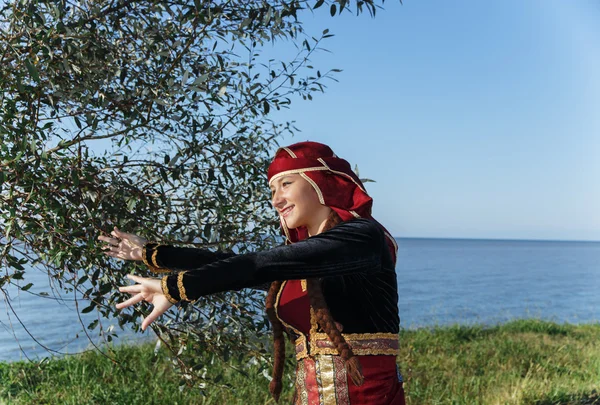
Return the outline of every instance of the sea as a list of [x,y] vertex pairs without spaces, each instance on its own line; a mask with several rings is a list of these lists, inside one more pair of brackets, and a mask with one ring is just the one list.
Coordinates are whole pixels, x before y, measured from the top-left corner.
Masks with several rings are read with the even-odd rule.
[[[573,324],[600,322],[600,242],[410,238],[398,238],[397,274],[401,328],[410,329],[458,324],[465,325],[493,325],[517,319],[533,318]],[[92,343],[101,345],[102,339],[96,334],[86,330],[85,325],[97,318],[95,311],[87,314],[78,313],[72,297],[61,295],[46,297],[29,294],[9,288],[6,292],[11,298],[8,303],[5,295],[0,295],[0,361],[11,361],[27,359],[38,360],[54,355],[73,354],[90,348]],[[153,339],[152,331],[141,334],[119,329],[114,319],[101,319],[104,329],[112,327],[118,332],[120,342],[136,342]],[[30,292],[49,291],[47,275],[31,270],[26,276],[28,281],[35,283]]]

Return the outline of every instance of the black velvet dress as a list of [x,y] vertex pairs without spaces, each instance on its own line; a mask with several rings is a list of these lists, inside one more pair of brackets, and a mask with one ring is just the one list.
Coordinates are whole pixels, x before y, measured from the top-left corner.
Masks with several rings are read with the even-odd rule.
[[321,278],[324,296],[334,319],[344,326],[344,333],[373,333],[378,332],[399,333],[397,282],[394,264],[382,230],[375,222],[367,219],[356,219],[342,223],[329,230],[299,242],[259,252],[239,255],[223,252],[214,252],[204,249],[177,247],[152,243],[146,245],[144,255],[147,264],[157,271],[186,271],[163,277],[163,288],[174,302],[184,299],[192,301],[202,296],[223,291],[254,287],[277,280],[298,280],[310,278]]

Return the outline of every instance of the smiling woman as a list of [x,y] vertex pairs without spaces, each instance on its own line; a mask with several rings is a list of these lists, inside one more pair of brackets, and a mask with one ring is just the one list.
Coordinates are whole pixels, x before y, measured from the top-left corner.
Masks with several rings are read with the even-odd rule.
[[266,311],[273,326],[275,351],[273,377],[269,389],[277,401],[281,393],[285,350],[284,334],[288,335],[295,347],[297,361],[294,403],[307,405],[330,404],[401,405],[405,403],[401,378],[396,365],[399,325],[397,285],[395,267],[397,247],[394,240],[385,229],[371,217],[372,200],[346,161],[335,156],[328,146],[312,142],[302,142],[278,150],[268,172],[273,204],[279,214],[282,229],[286,239],[285,244],[270,250],[241,255],[190,248],[181,248],[150,242],[115,229],[114,238],[98,237],[109,244],[107,255],[127,260],[142,260],[155,272],[175,272],[160,279],[130,276],[136,285],[119,288],[133,296],[116,307],[123,308],[145,300],[155,305],[153,311],[142,323],[143,330],[173,305],[183,300],[192,301],[206,295],[224,291],[258,286],[267,282],[271,283],[266,302]]

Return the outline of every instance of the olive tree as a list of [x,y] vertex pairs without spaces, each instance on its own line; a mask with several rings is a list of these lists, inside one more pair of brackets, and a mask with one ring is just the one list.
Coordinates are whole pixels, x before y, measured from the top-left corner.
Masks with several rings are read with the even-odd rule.
[[[322,92],[336,70],[320,71],[310,65],[310,57],[330,35],[327,30],[315,37],[305,31],[298,15],[302,10],[322,8],[333,15],[349,9],[346,0],[308,2],[304,0],[170,0],[115,0],[103,2],[87,0],[21,0],[0,3],[0,266],[0,290],[14,284],[24,292],[32,288],[27,269],[42,268],[59,288],[75,296],[81,312],[97,311],[102,316],[85,327],[98,330],[110,341],[118,332],[103,329],[102,318],[117,319],[120,325],[138,330],[137,318],[149,310],[145,305],[118,313],[113,305],[122,299],[116,288],[128,273],[149,274],[141,263],[115,261],[101,254],[96,237],[114,226],[162,243],[246,252],[276,244],[277,228],[266,187],[266,166],[281,134],[295,132],[293,122],[276,123],[269,112],[288,107],[293,98],[311,99],[314,92]],[[264,339],[268,326],[262,311],[264,293],[250,289],[207,297],[169,312],[154,328],[181,367],[185,381],[202,380],[202,367],[191,353],[199,349],[227,357],[232,348],[264,358]],[[273,43],[284,43],[295,55],[286,60],[264,58],[264,47]],[[374,15],[377,6],[370,0],[361,0],[352,5],[358,15],[364,8]]]

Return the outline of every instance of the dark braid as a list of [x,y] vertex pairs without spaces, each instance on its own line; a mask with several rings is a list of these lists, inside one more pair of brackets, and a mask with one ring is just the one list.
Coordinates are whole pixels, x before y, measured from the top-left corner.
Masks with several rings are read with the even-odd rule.
[[[314,311],[315,317],[318,324],[332,342],[340,355],[345,361],[347,371],[356,387],[362,385],[364,379],[360,363],[338,328],[333,318],[325,300],[320,279],[307,279],[307,292],[310,300],[310,304]],[[343,220],[332,210],[325,226],[324,231],[332,228]]]
[[[359,361],[337,327],[326,303],[319,279],[307,279],[307,293],[318,324],[334,344],[339,354],[346,361],[346,369],[354,384],[358,386],[362,385],[364,379]],[[274,281],[271,285],[266,298],[266,311],[273,328],[274,340],[274,359],[273,378],[269,385],[269,390],[277,403],[281,394],[285,357],[285,341],[282,322],[277,318],[275,310],[275,303],[277,295],[282,285],[282,281]],[[343,221],[335,211],[331,210],[323,231],[329,230]]]
[[321,286],[321,281],[318,279],[307,279],[307,288],[311,306],[314,310],[315,317],[318,324],[334,345],[339,354],[345,361],[347,371],[353,382],[356,386],[360,386],[364,381],[361,366],[359,360],[354,354],[351,348],[339,330],[333,318],[325,301]]
[[282,389],[282,378],[284,369],[285,355],[285,340],[283,330],[283,326],[281,322],[278,318],[275,311],[275,303],[277,295],[281,287],[282,283],[281,281],[274,281],[271,285],[266,298],[266,309],[267,315],[272,325],[273,331],[274,353],[274,362],[272,380],[269,385],[269,389],[276,402],[278,402]]

